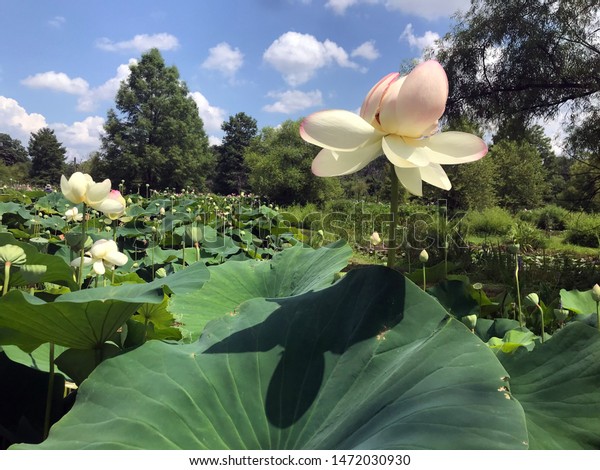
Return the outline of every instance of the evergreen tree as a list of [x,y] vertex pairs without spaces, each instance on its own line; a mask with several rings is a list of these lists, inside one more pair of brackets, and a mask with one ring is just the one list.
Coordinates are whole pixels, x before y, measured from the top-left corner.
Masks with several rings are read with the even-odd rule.
[[53,130],[47,128],[43,128],[37,132],[31,134],[28,146],[28,152],[31,157],[31,162],[30,177],[32,182],[41,185],[49,184],[54,185],[59,184],[61,176],[65,169],[66,149],[58,141]]
[[147,184],[154,189],[196,187],[204,190],[206,178],[213,166],[212,154],[209,150],[208,141],[196,104],[190,96],[186,85],[181,81],[176,67],[166,67],[160,52],[155,48],[142,55],[140,62],[131,66],[131,73],[128,79],[122,83],[116,96],[116,110],[109,109],[105,126],[105,135],[102,140],[103,164],[96,166],[107,172],[107,176],[115,180],[126,180],[126,185]]
[[221,128],[225,133],[222,143],[217,149],[218,158],[215,178],[213,184],[214,191],[221,194],[239,193],[248,186],[248,170],[244,161],[244,153],[251,141],[257,134],[257,121],[241,111],[222,124]]

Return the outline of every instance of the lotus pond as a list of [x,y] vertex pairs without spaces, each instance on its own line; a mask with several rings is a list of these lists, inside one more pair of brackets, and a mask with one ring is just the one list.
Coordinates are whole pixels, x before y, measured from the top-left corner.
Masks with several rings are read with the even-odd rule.
[[[328,244],[327,235],[300,231],[280,212],[252,195],[222,197],[189,193],[128,196],[125,212],[109,217],[68,201],[61,193],[5,191],[0,201],[0,346],[0,448],[33,449],[600,449],[600,334],[598,330],[598,296],[595,291],[561,290],[559,299],[541,299],[509,286],[496,295],[463,275],[448,275],[446,265],[427,266],[425,291],[420,263],[407,275],[377,264],[348,270],[354,249],[343,239]],[[108,240],[102,255],[88,255],[100,240]]]

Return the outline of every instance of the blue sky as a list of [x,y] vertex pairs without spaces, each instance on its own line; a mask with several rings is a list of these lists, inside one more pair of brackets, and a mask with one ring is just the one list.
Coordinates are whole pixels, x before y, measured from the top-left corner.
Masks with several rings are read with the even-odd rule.
[[257,119],[259,128],[277,125],[287,119],[296,119],[321,109],[338,108],[356,110],[371,87],[383,76],[398,69],[401,62],[421,57],[422,49],[451,29],[451,16],[456,10],[468,8],[469,0],[101,0],[0,0],[0,131],[20,140],[26,146],[31,132],[46,126],[51,127],[68,150],[69,157],[85,158],[99,147],[99,138],[108,109],[114,106],[114,97],[121,80],[127,77],[129,65],[151,47],[159,48],[167,64],[176,66],[196,102],[212,143],[217,143],[222,135],[221,123],[238,112],[244,112]]

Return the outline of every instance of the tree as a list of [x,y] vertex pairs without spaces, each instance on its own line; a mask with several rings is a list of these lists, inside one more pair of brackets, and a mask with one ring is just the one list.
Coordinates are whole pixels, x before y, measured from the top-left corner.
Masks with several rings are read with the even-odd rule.
[[548,190],[548,186],[541,156],[534,145],[525,141],[502,140],[493,145],[485,158],[489,158],[495,162],[495,183],[498,199],[501,206],[515,211],[521,209],[532,209],[540,206],[543,202]]
[[30,177],[33,182],[40,185],[47,184],[55,185],[59,183],[65,168],[66,149],[59,142],[56,137],[53,130],[46,128],[42,128],[37,132],[31,134],[28,146],[28,152],[31,157],[31,162]]
[[250,171],[249,180],[252,191],[267,197],[281,204],[304,203],[310,202],[321,203],[328,199],[339,197],[342,192],[338,178],[320,178],[312,174],[311,169],[312,161],[320,149],[307,143],[300,138],[299,129],[301,120],[295,121],[287,120],[278,128],[267,127],[262,129],[259,135],[252,141],[245,154],[245,161]]
[[10,166],[19,163],[27,163],[29,160],[27,151],[18,139],[12,139],[8,134],[0,133],[0,162],[7,166]]
[[105,135],[102,139],[102,157],[104,165],[98,165],[108,172],[107,176],[116,180],[125,180],[127,185],[148,184],[154,189],[195,187],[205,189],[206,178],[213,165],[212,154],[209,150],[208,141],[198,109],[185,84],[181,81],[176,67],[166,67],[160,52],[155,48],[142,55],[140,62],[130,66],[131,73],[128,79],[122,83],[116,96],[116,110],[109,109],[105,126]]
[[525,122],[536,117],[551,117],[556,115],[563,104],[569,103],[573,110],[588,110],[595,106],[594,97],[600,90],[600,40],[598,34],[600,26],[600,3],[595,0],[473,0],[470,10],[456,18],[456,26],[440,43],[440,48],[436,55],[448,74],[451,87],[447,111],[450,116],[468,115],[494,121],[503,117],[517,117]]
[[257,121],[241,111],[222,124],[221,128],[225,133],[222,143],[217,149],[218,155],[216,174],[213,183],[213,190],[221,194],[240,193],[243,189],[247,188],[248,182],[248,170],[244,162],[244,153],[251,141],[257,134]]

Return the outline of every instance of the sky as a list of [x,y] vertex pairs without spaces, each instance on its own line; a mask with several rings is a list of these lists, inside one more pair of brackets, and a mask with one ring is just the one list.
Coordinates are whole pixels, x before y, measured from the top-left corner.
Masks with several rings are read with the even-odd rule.
[[220,124],[241,111],[257,120],[258,127],[275,126],[288,119],[297,119],[323,109],[357,110],[369,90],[382,76],[398,70],[402,63],[421,57],[424,48],[430,46],[452,28],[452,14],[469,7],[468,0],[53,0],[0,0],[0,131],[18,139],[27,147],[30,134],[49,126],[67,149],[67,158],[85,159],[100,146],[100,138],[108,110],[115,107],[114,98],[122,80],[127,79],[130,66],[149,48],[159,48],[167,66],[176,66],[197,105],[211,144],[218,144],[223,135]]

